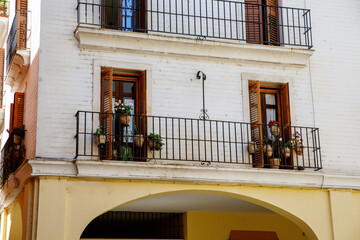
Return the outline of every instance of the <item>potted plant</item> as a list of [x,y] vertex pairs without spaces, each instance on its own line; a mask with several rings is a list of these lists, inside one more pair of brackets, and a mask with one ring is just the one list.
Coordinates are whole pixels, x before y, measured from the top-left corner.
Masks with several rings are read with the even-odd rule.
[[93,133],[94,139],[94,141],[96,145],[102,145],[106,143],[106,136],[104,132],[104,128],[105,127],[101,126],[96,129],[97,130]]
[[250,154],[254,154],[255,152],[258,148],[256,142],[252,141],[249,141],[248,144],[247,148],[249,153]]
[[278,137],[280,133],[279,122],[275,121],[269,121],[268,126],[269,124],[271,134],[276,137],[277,135]]
[[164,144],[162,140],[160,135],[159,134],[151,133],[148,135],[147,136],[147,143],[151,151],[152,150],[156,150],[154,151],[161,150]]
[[263,152],[267,157],[271,157],[273,154],[273,148],[271,144],[271,140],[266,137],[265,136],[263,140],[264,144],[263,148]]
[[122,100],[119,100],[115,102],[114,107],[116,113],[120,113],[120,120],[121,124],[126,125],[128,125],[130,121],[130,116],[133,104],[131,102],[129,105],[125,105],[125,104],[120,101]]
[[122,161],[133,161],[133,155],[131,147],[123,146],[121,146],[120,149],[119,159]]
[[297,130],[294,134],[293,142],[293,146],[295,151],[298,155],[302,155],[303,153],[303,148],[304,148],[303,144],[303,140],[301,135]]
[[275,169],[279,169],[281,161],[280,156],[279,158],[279,153],[275,151],[273,158],[269,158],[269,163],[271,168]]
[[135,132],[133,139],[134,139],[134,143],[136,147],[142,147],[144,143],[144,138],[143,134],[139,133],[138,132],[138,128],[135,124],[134,128],[134,132]]
[[289,141],[285,143],[283,147],[281,149],[281,153],[287,158],[289,158],[291,155],[292,142],[289,139]]

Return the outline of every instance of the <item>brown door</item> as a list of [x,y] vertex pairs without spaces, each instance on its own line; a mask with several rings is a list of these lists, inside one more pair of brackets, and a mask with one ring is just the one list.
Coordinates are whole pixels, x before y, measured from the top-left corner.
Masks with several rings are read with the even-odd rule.
[[112,102],[120,102],[126,105],[132,106],[130,121],[128,124],[122,124],[120,119],[122,115],[118,114],[115,114],[113,131],[114,139],[113,144],[114,150],[114,158],[121,160],[125,160],[129,161],[134,160],[138,160],[142,161],[145,160],[146,148],[145,146],[140,147],[135,145],[133,137],[137,133],[142,134],[145,138],[146,134],[146,99],[145,72],[138,74],[120,74],[114,73],[113,78],[113,97]]

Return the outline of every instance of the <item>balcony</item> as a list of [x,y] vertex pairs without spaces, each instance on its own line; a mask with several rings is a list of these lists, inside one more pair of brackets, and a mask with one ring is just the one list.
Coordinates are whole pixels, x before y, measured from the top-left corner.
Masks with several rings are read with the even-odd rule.
[[1,151],[1,185],[2,187],[10,175],[11,174],[13,173],[18,169],[25,159],[25,148],[23,144],[23,139],[25,135],[25,130],[22,128],[15,128],[11,133],[6,143]]
[[[122,122],[124,117],[118,114],[83,111],[78,111],[76,115],[76,154],[75,158],[82,159],[125,161],[155,161],[165,163],[173,163],[182,164],[191,162],[209,166],[209,165],[230,166],[230,164],[246,167],[301,170],[308,169],[318,170],[322,168],[319,132],[318,128],[294,126],[279,126],[277,136],[270,135],[270,129],[268,125],[255,124],[216,120],[208,120],[172,117],[135,115],[129,116],[128,123]],[[163,145],[153,146],[154,138],[157,143],[161,141]]]
[[15,15],[13,21],[8,37],[6,44],[6,66],[7,74],[6,78],[5,83],[11,86],[13,92],[17,90],[21,83],[26,73],[29,66],[30,60],[30,50],[28,44],[28,38],[30,31],[28,27],[29,23],[28,22],[29,11],[21,10],[17,10]]
[[0,46],[3,46],[4,44],[5,39],[7,34],[8,18],[8,1],[1,0],[0,3]]
[[252,4],[242,2],[222,0],[218,1],[196,0],[198,1],[172,0],[161,0],[137,1],[139,4],[125,2],[121,5],[112,1],[92,1],[84,0],[78,2],[77,9],[77,21],[79,25],[92,25],[97,27],[123,31],[126,32],[140,32],[155,35],[174,35],[202,40],[209,39],[218,39],[227,41],[278,46],[292,46],[301,47],[309,49],[312,48],[312,33],[310,11],[309,9],[292,8],[287,7]]

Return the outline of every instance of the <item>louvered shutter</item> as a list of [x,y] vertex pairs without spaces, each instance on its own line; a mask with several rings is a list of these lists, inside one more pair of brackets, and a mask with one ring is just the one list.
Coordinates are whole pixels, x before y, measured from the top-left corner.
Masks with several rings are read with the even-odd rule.
[[12,109],[10,123],[10,133],[13,129],[18,128],[19,128],[23,126],[24,112],[24,93],[22,93],[17,92],[14,96],[14,102],[12,106],[11,107]]
[[100,148],[100,154],[102,159],[110,159],[112,155],[112,128],[113,120],[112,122],[113,116],[112,96],[113,88],[113,68],[108,68],[102,72],[101,79],[101,115],[100,117],[101,121],[101,125],[104,129],[106,136],[106,144]]
[[3,83],[4,79],[4,56],[5,50],[4,48],[0,48],[0,108],[2,108],[3,104],[3,87],[4,81]]
[[[282,125],[284,126],[282,131],[284,135],[283,136],[284,143],[288,142],[292,138],[291,125],[290,113],[289,94],[289,89],[288,84],[283,85],[280,90],[281,106],[280,104],[281,109]],[[291,168],[292,164],[292,162],[291,158],[287,158],[289,159],[283,159],[284,163],[284,165]]]
[[[137,112],[138,115],[140,115],[138,119],[137,120],[138,131],[145,136],[147,135],[147,117],[146,119],[147,111],[146,90],[146,72],[142,72],[139,77],[138,82],[137,106],[138,111]],[[142,160],[145,160],[146,150],[146,148],[142,148],[139,153]]]
[[11,133],[13,128],[14,116],[14,105],[15,104],[11,103],[10,108],[10,119],[9,132]]
[[266,15],[267,19],[266,20],[267,40],[268,41],[270,45],[279,45],[279,32],[278,21],[279,17],[278,12],[278,1],[276,0],[266,0]]
[[245,0],[245,7],[246,29],[246,39],[248,43],[255,43],[260,44],[263,40],[263,22],[262,9],[261,0]]
[[27,10],[28,6],[27,0],[19,0],[17,1],[18,19],[18,47],[21,48],[26,48],[27,36]]
[[141,32],[146,32],[147,30],[147,14],[146,9],[147,7],[146,2],[148,1],[144,0],[137,0],[136,3],[136,10],[134,16],[134,22],[136,23],[135,28],[136,31]]
[[262,117],[261,116],[260,93],[260,83],[261,82],[257,81],[256,82],[249,84],[249,99],[250,113],[251,133],[251,137],[253,142],[255,142],[258,147],[255,151],[255,155],[253,161],[253,166],[256,167],[263,167],[263,163],[262,144],[263,137],[261,121]]

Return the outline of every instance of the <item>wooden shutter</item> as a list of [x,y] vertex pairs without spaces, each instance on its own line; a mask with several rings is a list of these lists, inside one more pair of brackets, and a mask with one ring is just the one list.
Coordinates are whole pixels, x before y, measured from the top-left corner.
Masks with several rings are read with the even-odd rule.
[[136,31],[141,32],[146,32],[147,30],[147,7],[146,0],[137,0],[136,3],[136,9],[134,15],[134,22],[136,23],[135,26],[134,25]]
[[112,135],[113,131],[112,130],[113,108],[112,104],[113,80],[113,68],[108,68],[102,72],[101,77],[101,115],[100,117],[101,121],[101,125],[104,129],[106,136],[106,144],[100,150],[100,154],[102,159],[110,159],[112,155]]
[[16,92],[14,96],[14,102],[15,103],[11,104],[10,117],[10,129],[9,127],[10,133],[13,129],[18,128],[19,128],[23,126],[24,112],[24,93],[22,93]]
[[[284,129],[280,132],[284,133],[283,139],[284,143],[288,142],[292,138],[291,125],[290,112],[289,91],[288,83],[281,87],[280,92],[281,105],[280,106],[281,110],[281,114],[282,124]],[[283,162],[287,169],[288,168],[292,166],[292,162],[291,158],[285,159],[284,157]]]
[[16,5],[18,12],[17,11],[18,17],[18,47],[21,48],[26,48],[27,36],[27,12],[28,6],[27,0],[17,0],[17,7]]
[[246,39],[248,43],[255,43],[260,44],[263,40],[263,21],[261,0],[245,0],[245,7],[246,29]]
[[15,104],[11,103],[10,108],[10,119],[9,132],[11,133],[13,128],[14,116],[14,105]]
[[261,82],[257,81],[256,82],[249,84],[249,100],[250,112],[251,134],[251,138],[253,142],[255,142],[258,147],[255,151],[255,155],[253,161],[253,166],[256,167],[263,167],[263,163],[262,144],[263,136],[261,122],[262,117],[261,116],[260,93],[260,83]]
[[[137,120],[136,123],[138,127],[138,131],[145,136],[147,135],[147,120],[146,116],[147,114],[146,85],[146,72],[142,72],[139,77],[138,82],[137,104],[137,115],[140,115]],[[142,148],[139,153],[140,157],[144,160],[146,160],[145,158],[146,152],[146,148]]]
[[266,15],[267,19],[266,20],[267,40],[268,41],[270,45],[279,45],[279,32],[278,21],[279,17],[278,12],[278,1],[276,0],[266,0]]

